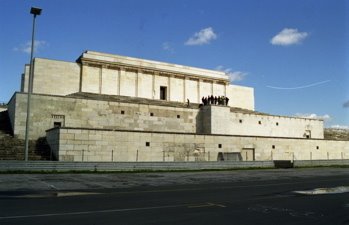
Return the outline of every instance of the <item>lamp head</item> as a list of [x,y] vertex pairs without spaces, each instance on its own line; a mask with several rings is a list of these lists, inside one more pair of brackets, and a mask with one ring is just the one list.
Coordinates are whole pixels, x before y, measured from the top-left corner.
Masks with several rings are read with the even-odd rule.
[[32,7],[30,13],[34,15],[34,16],[38,15],[42,15],[41,14],[42,9],[34,7]]

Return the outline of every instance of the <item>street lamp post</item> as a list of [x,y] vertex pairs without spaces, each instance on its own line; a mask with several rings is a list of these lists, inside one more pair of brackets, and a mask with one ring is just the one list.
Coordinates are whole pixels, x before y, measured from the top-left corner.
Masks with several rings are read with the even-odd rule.
[[34,7],[32,7],[30,12],[33,16],[32,38],[31,44],[31,48],[30,65],[28,82],[27,99],[27,110],[26,121],[25,140],[25,161],[28,161],[29,143],[29,131],[30,113],[30,105],[31,95],[33,87],[33,66],[34,68],[33,61],[34,44],[35,26],[35,20],[37,15],[41,15],[41,13],[42,9]]

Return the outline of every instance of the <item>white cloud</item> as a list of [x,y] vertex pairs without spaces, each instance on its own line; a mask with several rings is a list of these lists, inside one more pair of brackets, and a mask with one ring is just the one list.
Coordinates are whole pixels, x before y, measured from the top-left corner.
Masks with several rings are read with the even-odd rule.
[[224,72],[229,76],[230,80],[231,83],[243,80],[247,75],[249,73],[238,71],[234,71],[230,68],[225,68],[221,65],[216,67],[216,70]]
[[217,34],[215,34],[212,27],[208,27],[203,29],[198,32],[197,32],[185,42],[185,45],[201,45],[208,44],[213,40],[217,39]]
[[340,129],[349,129],[349,126],[343,125],[333,125],[329,128]]
[[[31,50],[31,41],[28,41],[24,44],[22,44],[18,47],[13,48],[14,51],[18,51],[30,54]],[[35,40],[34,43],[34,52],[37,52],[39,48],[40,49],[44,47],[49,45],[48,44],[46,41],[45,41]]]
[[162,43],[162,49],[169,52],[173,53],[174,51],[174,49],[169,42],[166,42]]
[[321,120],[328,121],[332,119],[330,115],[327,114],[323,115],[318,115],[314,113],[296,113],[295,116],[298,117],[302,118],[315,119],[319,119]]
[[284,28],[283,30],[273,37],[270,41],[271,44],[276,45],[280,45],[285,46],[289,45],[298,44],[302,42],[308,35],[308,33],[306,32],[300,32],[296,29],[288,28]]
[[292,87],[283,87],[273,86],[267,85],[266,87],[273,89],[284,90],[296,90],[301,89],[308,88],[324,84],[325,83],[327,83],[331,81],[332,80],[326,80],[322,81],[313,83],[300,86]]

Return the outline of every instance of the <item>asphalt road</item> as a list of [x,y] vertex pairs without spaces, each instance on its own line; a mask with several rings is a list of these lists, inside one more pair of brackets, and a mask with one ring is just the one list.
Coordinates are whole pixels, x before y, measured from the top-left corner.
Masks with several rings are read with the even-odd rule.
[[[134,175],[140,179],[148,176],[153,183],[144,180],[137,185],[125,187],[99,188],[95,186],[90,188],[73,190],[68,188],[54,190],[49,188],[50,180],[41,180],[40,185],[47,185],[46,190],[35,190],[31,188],[5,190],[0,186],[0,225],[13,224],[43,224],[47,225],[66,224],[82,225],[125,224],[270,224],[349,224],[349,194],[348,190],[349,182],[348,169],[316,169],[314,170],[283,170],[243,171],[199,173],[184,173],[164,175],[173,178],[201,178],[192,183],[178,180],[174,183],[158,184],[154,183],[161,174],[124,174],[124,179],[135,180]],[[231,174],[238,174],[239,179],[205,179],[205,177],[231,177]],[[306,192],[295,192],[297,191],[312,190],[316,188],[335,188]],[[325,190],[340,193],[325,194]],[[257,175],[267,178],[265,179],[258,179]],[[116,175],[110,174],[115,180]],[[0,175],[0,181],[4,178]]]

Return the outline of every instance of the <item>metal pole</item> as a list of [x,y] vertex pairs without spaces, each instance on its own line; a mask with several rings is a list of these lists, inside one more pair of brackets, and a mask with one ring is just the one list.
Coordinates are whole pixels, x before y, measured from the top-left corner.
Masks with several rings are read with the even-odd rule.
[[29,77],[28,81],[27,100],[27,110],[26,121],[25,140],[25,161],[28,161],[29,143],[29,133],[30,115],[30,111],[31,95],[33,87],[33,69],[34,65],[33,60],[34,44],[35,26],[35,22],[36,16],[34,13],[33,18],[32,37],[31,49],[30,64]]

